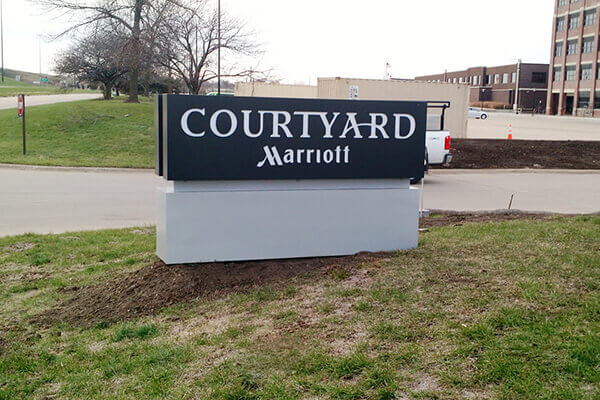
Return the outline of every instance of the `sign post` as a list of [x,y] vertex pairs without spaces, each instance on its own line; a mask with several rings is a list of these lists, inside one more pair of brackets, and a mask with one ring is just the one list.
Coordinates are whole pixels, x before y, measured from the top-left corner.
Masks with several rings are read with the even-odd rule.
[[351,255],[363,251],[387,251],[416,248],[418,243],[419,190],[410,188],[410,178],[423,178],[427,102],[260,98],[249,97],[164,95],[157,100],[156,137],[156,172],[171,183],[160,191],[157,224],[157,254],[167,264]]
[[23,150],[23,154],[26,155],[26,126],[25,105],[25,95],[21,93],[18,97],[18,117],[22,118],[22,128]]

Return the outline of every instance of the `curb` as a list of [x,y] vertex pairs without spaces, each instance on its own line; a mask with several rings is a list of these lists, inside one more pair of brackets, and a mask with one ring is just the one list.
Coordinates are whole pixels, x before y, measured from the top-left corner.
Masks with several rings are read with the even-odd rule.
[[537,211],[514,209],[483,210],[477,211],[460,211],[437,209],[430,209],[430,214],[455,215],[459,216],[464,215],[517,215],[526,216],[531,215],[554,216],[574,217],[581,216],[600,216],[600,211],[588,213],[564,213],[545,211]]
[[147,173],[154,172],[154,168],[128,168],[106,167],[75,167],[34,165],[20,164],[0,164],[0,170],[4,169],[9,170],[42,171],[67,172],[102,173],[108,172],[111,173]]
[[589,169],[585,170],[581,169],[539,169],[523,168],[521,169],[430,169],[428,174],[435,175],[467,174],[479,174],[483,173],[496,174],[558,174],[556,173],[565,174],[600,174],[600,169]]

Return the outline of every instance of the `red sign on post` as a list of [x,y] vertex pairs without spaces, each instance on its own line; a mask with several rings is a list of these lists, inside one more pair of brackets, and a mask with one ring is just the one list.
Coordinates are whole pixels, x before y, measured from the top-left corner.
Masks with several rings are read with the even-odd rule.
[[24,113],[24,96],[22,95],[18,95],[18,117],[22,117]]

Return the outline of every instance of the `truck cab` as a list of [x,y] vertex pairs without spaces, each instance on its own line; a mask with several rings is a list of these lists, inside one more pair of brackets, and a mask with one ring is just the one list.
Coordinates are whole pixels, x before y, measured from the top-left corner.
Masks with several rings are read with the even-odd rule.
[[[450,102],[436,101],[430,101],[428,104],[427,127],[426,134],[425,159],[425,172],[429,169],[430,165],[447,165],[452,161],[451,146],[451,132],[445,129],[445,112],[450,106]],[[413,178],[411,184],[421,183],[421,179]]]

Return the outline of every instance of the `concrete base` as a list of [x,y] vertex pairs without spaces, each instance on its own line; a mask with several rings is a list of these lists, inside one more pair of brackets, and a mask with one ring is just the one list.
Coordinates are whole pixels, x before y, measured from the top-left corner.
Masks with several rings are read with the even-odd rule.
[[363,251],[386,251],[415,248],[418,244],[418,224],[419,190],[410,188],[408,180],[384,180],[380,181],[286,181],[262,182],[175,182],[171,188],[159,189],[159,213],[157,223],[157,254],[167,264],[191,263],[348,255]]

